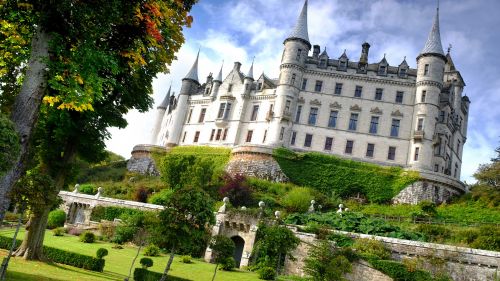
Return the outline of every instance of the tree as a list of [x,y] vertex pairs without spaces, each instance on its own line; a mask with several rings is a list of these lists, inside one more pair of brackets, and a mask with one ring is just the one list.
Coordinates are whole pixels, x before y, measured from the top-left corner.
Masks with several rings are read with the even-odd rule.
[[315,245],[311,245],[308,256],[305,260],[304,268],[304,272],[311,276],[314,281],[322,281],[337,280],[341,281],[346,280],[342,275],[352,271],[352,266],[348,258],[345,257],[340,250],[335,247],[331,242],[325,240],[321,240]]
[[188,186],[175,190],[165,207],[159,214],[159,223],[157,227],[157,231],[160,235],[159,237],[165,244],[169,245],[170,251],[169,260],[162,276],[161,281],[165,281],[169,271],[177,249],[183,246],[193,243],[193,240],[204,235],[211,225],[215,224],[215,218],[212,210],[213,202],[209,195],[200,189]]
[[235,249],[235,245],[233,241],[229,238],[225,236],[221,235],[217,235],[212,238],[210,245],[210,249],[212,250],[212,256],[214,259],[215,264],[216,264],[212,281],[214,281],[217,271],[218,265],[225,263],[228,258],[232,258]]
[[17,159],[19,152],[19,141],[18,136],[15,131],[12,123],[7,117],[0,113],[0,177],[7,171],[11,169]]
[[[188,14],[195,0],[179,1],[152,0],[148,1],[132,0],[108,0],[86,1],[64,0],[53,2],[34,0],[27,0],[21,4],[16,0],[7,0],[0,3],[2,36],[8,38],[8,44],[1,40],[0,54],[22,54],[14,59],[9,60],[3,59],[4,64],[0,63],[0,81],[7,83],[2,88],[2,100],[13,100],[9,109],[14,126],[20,136],[21,152],[16,165],[0,179],[0,222],[8,203],[6,195],[13,185],[26,171],[30,145],[42,102],[62,111],[83,112],[92,112],[98,104],[106,100],[115,103],[130,104],[131,99],[138,104],[126,106],[118,110],[113,110],[109,113],[121,116],[131,108],[148,108],[153,101],[148,96],[152,91],[151,81],[158,72],[167,72],[167,65],[175,58],[174,54],[184,41],[182,34],[182,27],[191,25],[192,19]],[[22,74],[22,79],[12,79],[14,70]],[[9,40],[20,36],[22,40]]]
[[497,190],[500,190],[500,161],[494,161],[494,162],[487,164],[483,164],[479,167],[477,172],[474,175],[478,182],[478,185],[484,185]]

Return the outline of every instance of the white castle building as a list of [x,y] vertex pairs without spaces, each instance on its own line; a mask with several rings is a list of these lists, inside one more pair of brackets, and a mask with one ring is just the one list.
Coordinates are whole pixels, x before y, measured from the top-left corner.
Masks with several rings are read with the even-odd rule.
[[[460,73],[455,67],[449,52],[445,54],[442,47],[439,25],[439,8],[436,13],[429,36],[416,60],[417,69],[410,68],[405,59],[397,66],[390,66],[385,58],[373,63],[368,61],[369,44],[363,42],[359,61],[350,60],[344,52],[339,58],[330,58],[326,51],[320,52],[320,46],[311,44],[308,37],[307,18],[307,0],[291,33],[285,40],[278,79],[272,79],[263,74],[259,77],[254,77],[253,64],[244,75],[241,70],[241,64],[236,61],[229,75],[222,77],[222,67],[216,77],[208,76],[204,84],[198,80],[198,57],[184,79],[178,95],[172,94],[170,89],[158,109],[152,140],[152,144],[168,147],[183,145],[202,145],[234,147],[245,146],[279,147],[283,146],[294,150],[319,152],[384,165],[395,165],[417,171],[436,188],[446,186],[443,192],[454,194],[464,192],[465,188],[460,179],[463,146],[466,140],[468,113],[470,101],[463,93],[465,84]],[[424,181],[423,188],[428,188]]]

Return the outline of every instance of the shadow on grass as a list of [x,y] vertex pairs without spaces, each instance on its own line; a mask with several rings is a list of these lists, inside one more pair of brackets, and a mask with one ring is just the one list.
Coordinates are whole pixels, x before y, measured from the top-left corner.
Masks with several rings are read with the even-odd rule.
[[6,275],[6,280],[13,281],[65,281],[62,279],[58,279],[46,277],[42,277],[36,274],[30,274],[22,272],[13,271],[9,270]]
[[80,269],[78,270],[74,269],[70,266],[63,266],[59,264],[55,263],[47,262],[46,264],[49,266],[57,268],[60,270],[68,271],[77,273],[78,274],[85,275],[89,277],[98,277],[102,279],[115,280],[122,280],[127,276],[120,274],[116,273],[107,271],[101,272],[97,272],[88,270]]

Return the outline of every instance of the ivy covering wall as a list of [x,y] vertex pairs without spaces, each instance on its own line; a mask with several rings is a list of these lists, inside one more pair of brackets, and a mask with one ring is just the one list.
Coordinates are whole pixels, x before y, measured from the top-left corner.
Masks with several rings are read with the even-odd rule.
[[371,202],[375,202],[380,203],[389,201],[408,185],[418,180],[419,176],[417,172],[406,171],[399,167],[385,167],[373,164],[344,159],[337,157],[314,152],[302,153],[297,153],[284,148],[278,148],[273,151],[273,157],[279,164],[282,170],[294,184],[311,187],[327,194],[333,191],[343,197],[354,195],[359,193],[365,196]]

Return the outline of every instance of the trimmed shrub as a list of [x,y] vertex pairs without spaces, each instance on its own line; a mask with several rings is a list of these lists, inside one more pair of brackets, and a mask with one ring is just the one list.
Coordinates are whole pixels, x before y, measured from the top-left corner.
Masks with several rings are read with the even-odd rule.
[[89,231],[84,231],[80,236],[80,241],[86,243],[94,243],[96,238],[94,233],[93,233]]
[[281,201],[281,205],[290,213],[296,212],[303,213],[307,211],[310,205],[310,203],[313,198],[309,189],[304,187],[295,187],[285,195]]
[[225,271],[229,271],[233,270],[236,266],[236,263],[233,257],[229,257],[225,259],[224,260],[221,264],[220,262],[220,269]]
[[149,202],[153,204],[160,205],[166,205],[172,195],[174,191],[172,189],[166,188],[165,188],[154,194],[149,198]]
[[192,257],[189,255],[184,255],[181,257],[181,261],[184,263],[188,264],[192,263]]
[[153,266],[153,261],[152,259],[147,257],[144,257],[140,259],[140,263],[143,269],[146,269]]
[[59,227],[63,227],[66,220],[66,215],[64,211],[59,209],[58,209],[50,212],[48,216],[47,227],[49,229],[53,229]]
[[[136,281],[157,281],[161,279],[162,275],[163,274],[155,272],[142,268],[135,268],[133,276],[133,280]],[[190,281],[190,280],[170,275],[169,274],[168,279],[170,281]]]
[[355,241],[352,247],[356,250],[356,253],[358,253],[362,256],[369,259],[389,259],[391,255],[389,250],[386,248],[382,242],[374,239],[366,239],[360,238]]
[[266,280],[274,280],[276,276],[276,272],[274,268],[270,267],[264,267],[260,269],[259,268],[258,273],[259,279]]
[[104,248],[99,248],[96,253],[96,257],[99,259],[101,259],[108,255],[108,250]]
[[65,231],[67,231],[62,227],[58,227],[56,228],[55,228],[52,230],[53,234],[53,236],[64,236]]
[[160,255],[160,248],[157,246],[153,244],[149,244],[149,245],[145,247],[144,251],[144,255],[146,256],[150,256],[155,257]]

